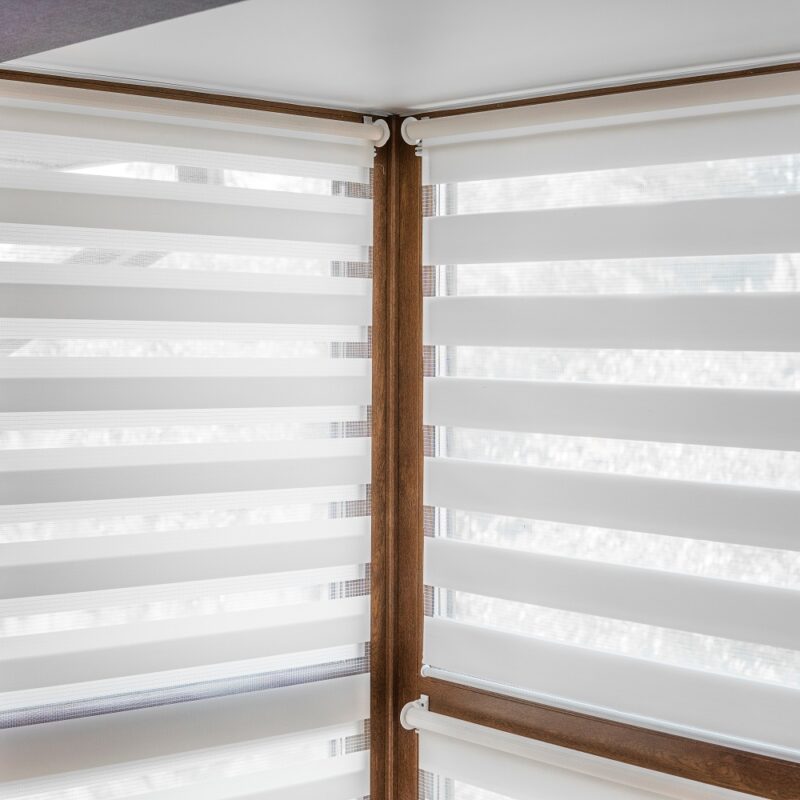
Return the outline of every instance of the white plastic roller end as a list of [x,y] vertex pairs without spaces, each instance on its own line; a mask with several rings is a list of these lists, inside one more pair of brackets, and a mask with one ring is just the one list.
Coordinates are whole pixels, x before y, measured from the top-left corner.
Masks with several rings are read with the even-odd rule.
[[429,704],[428,695],[422,695],[418,700],[407,703],[400,712],[400,723],[405,730],[416,730],[417,726],[412,719],[415,711],[427,711]]
[[381,147],[387,143],[390,137],[390,129],[388,123],[383,119],[378,119],[372,122],[372,126],[380,132],[380,137],[374,141],[374,147]]
[[401,124],[401,134],[403,139],[407,144],[416,145],[420,143],[420,138],[414,135],[415,133],[413,129],[415,125],[420,121],[414,117],[406,117]]

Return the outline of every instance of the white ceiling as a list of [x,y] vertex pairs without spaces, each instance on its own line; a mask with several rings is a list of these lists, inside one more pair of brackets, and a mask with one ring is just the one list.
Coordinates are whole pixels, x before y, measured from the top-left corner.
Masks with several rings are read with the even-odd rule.
[[57,49],[3,65],[16,68],[75,73],[198,88],[367,111],[409,112],[527,95],[575,83],[608,82],[633,77],[784,60],[800,60],[800,0],[402,0],[249,0]]

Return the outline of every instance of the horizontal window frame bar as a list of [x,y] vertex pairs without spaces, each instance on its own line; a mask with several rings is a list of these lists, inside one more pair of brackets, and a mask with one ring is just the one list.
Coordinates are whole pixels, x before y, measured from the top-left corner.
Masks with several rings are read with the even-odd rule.
[[428,696],[431,711],[500,730],[634,765],[774,800],[793,800],[800,777],[800,764],[773,756],[723,745],[545,704],[423,675],[418,680],[420,692]]

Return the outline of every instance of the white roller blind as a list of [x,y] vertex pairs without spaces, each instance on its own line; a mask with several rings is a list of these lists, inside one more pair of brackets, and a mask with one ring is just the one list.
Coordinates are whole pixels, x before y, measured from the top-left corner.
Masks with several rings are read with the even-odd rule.
[[402,713],[403,724],[419,732],[420,800],[524,800],[538,796],[561,800],[592,797],[597,800],[656,800],[661,797],[676,800],[744,800],[750,795],[719,788],[515,735],[424,710],[410,703]]
[[166,800],[260,797],[278,800],[352,800],[368,795],[370,483],[371,165],[379,131],[374,126],[0,82],[0,702],[0,795],[17,800],[144,796]]
[[800,78],[786,75],[495,112],[415,122],[407,130],[421,139],[427,177],[425,230],[425,571],[427,590],[424,655],[427,674],[500,692],[800,760],[800,475],[800,241],[797,222],[800,205]]

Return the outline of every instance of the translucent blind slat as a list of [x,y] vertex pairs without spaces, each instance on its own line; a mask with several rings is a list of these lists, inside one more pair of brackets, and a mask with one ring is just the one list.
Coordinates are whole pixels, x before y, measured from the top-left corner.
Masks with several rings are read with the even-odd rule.
[[[59,287],[59,294],[68,286],[82,287],[84,291],[89,287],[141,288],[148,289],[202,290],[214,292],[238,292],[240,301],[247,302],[246,297],[259,296],[258,302],[269,302],[271,294],[291,295],[325,295],[334,305],[340,296],[371,298],[371,279],[350,278],[346,279],[318,275],[269,273],[249,271],[220,271],[192,269],[144,269],[115,263],[112,270],[102,265],[73,263],[0,262],[0,283],[7,285],[22,285],[34,295],[30,287],[44,285],[50,293],[53,287]],[[122,302],[108,291],[103,297],[103,302]],[[133,305],[144,293],[135,292],[130,294],[130,301]],[[102,295],[86,292],[88,298]],[[155,299],[150,292],[148,299]]]
[[[91,196],[131,198],[172,201],[179,209],[181,203],[212,203],[218,206],[261,208],[264,221],[270,220],[267,211],[294,211],[296,219],[310,222],[316,214],[325,214],[324,219],[336,224],[340,222],[339,215],[361,216],[368,226],[371,202],[363,198],[307,192],[283,191],[209,183],[197,184],[172,180],[141,179],[69,172],[0,167],[0,187],[8,190],[41,191],[54,194],[67,193],[72,196],[86,195],[86,204],[92,204]],[[87,205],[87,213],[91,213],[92,205]]]
[[0,548],[0,597],[6,598],[102,589],[236,576],[254,572],[265,573],[364,563],[370,560],[370,517],[354,517],[310,522],[301,522],[219,529],[208,529],[108,537],[10,543]]
[[180,463],[145,463],[135,466],[68,466],[62,469],[44,467],[36,470],[5,470],[0,497],[4,503],[70,502],[130,497],[204,493],[223,491],[233,492],[263,489],[280,489],[298,487],[329,486],[345,483],[364,484],[370,481],[370,461],[368,456],[350,455],[302,458],[254,458],[235,460],[235,452],[211,462],[191,461]]

